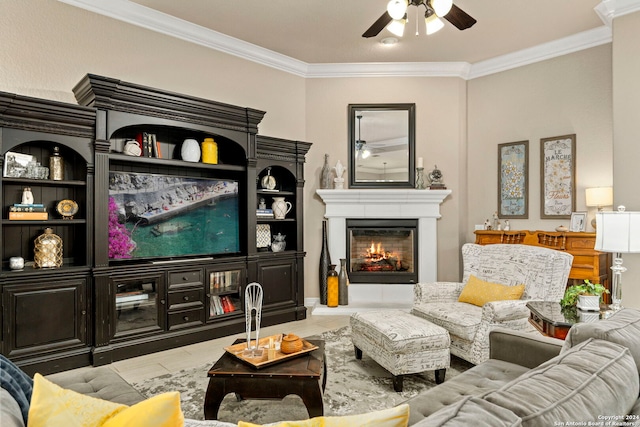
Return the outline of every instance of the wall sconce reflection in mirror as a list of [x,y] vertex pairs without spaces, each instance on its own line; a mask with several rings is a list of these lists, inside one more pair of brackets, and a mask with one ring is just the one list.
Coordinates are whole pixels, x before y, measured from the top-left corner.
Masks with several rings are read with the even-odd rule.
[[413,188],[415,181],[414,157],[415,141],[415,104],[349,104],[349,139],[350,187],[359,188],[375,188],[384,187]]

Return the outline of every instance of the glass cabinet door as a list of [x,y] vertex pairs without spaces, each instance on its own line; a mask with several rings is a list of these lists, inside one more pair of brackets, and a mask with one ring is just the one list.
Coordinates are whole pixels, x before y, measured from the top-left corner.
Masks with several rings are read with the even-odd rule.
[[212,319],[220,316],[232,314],[240,314],[243,312],[242,291],[245,274],[245,269],[232,269],[234,270],[214,271],[208,271],[207,277],[208,283],[209,313],[209,318]]
[[115,291],[115,335],[137,331],[145,331],[162,329],[164,326],[164,317],[161,313],[161,306],[164,302],[162,298],[162,282],[160,277],[153,277],[130,279],[114,279]]

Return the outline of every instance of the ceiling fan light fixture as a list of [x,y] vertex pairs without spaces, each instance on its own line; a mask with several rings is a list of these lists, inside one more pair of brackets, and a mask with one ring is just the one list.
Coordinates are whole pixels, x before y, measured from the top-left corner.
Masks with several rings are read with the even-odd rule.
[[442,17],[446,15],[451,9],[453,4],[453,0],[430,0],[429,3],[435,12],[438,17]]
[[403,18],[407,10],[408,6],[408,0],[390,0],[387,6],[387,12],[394,20],[398,20]]
[[425,13],[426,34],[429,35],[433,34],[438,31],[444,27],[444,22],[438,18],[438,17],[432,9],[428,9]]
[[362,152],[362,159],[364,159],[368,158],[371,154],[371,152],[367,149],[365,148]]
[[404,19],[399,19],[397,20],[393,20],[386,28],[393,34],[398,37],[402,37],[404,32],[406,20]]

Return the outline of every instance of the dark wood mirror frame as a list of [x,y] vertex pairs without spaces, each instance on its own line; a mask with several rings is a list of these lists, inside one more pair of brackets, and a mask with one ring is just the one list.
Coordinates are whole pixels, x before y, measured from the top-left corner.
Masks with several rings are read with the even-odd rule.
[[[349,188],[415,188],[415,103],[392,103],[390,104],[348,104],[349,140],[348,152],[349,158]],[[393,177],[387,178],[387,163],[391,163],[389,173]],[[365,150],[369,152],[367,157],[361,158]],[[357,173],[366,167],[369,172]],[[375,174],[383,175],[377,178]]]

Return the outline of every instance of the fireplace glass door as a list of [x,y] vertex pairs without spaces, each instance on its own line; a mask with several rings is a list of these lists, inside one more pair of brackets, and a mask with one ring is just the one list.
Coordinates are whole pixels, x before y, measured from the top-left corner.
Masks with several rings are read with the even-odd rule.
[[417,279],[417,220],[363,219],[347,220],[347,254],[349,270],[349,280],[353,283],[415,283]]

